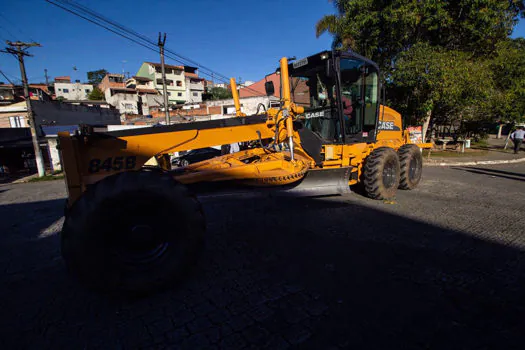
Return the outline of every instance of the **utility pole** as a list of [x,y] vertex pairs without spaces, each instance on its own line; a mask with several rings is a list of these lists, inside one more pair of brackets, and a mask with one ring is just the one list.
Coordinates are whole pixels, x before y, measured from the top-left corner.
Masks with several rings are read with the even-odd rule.
[[160,52],[161,68],[162,75],[163,91],[164,101],[165,111],[166,125],[170,125],[170,115],[168,101],[165,70],[164,55],[164,47],[166,39],[166,34],[165,32],[162,41],[161,38],[161,34],[159,31],[158,44]]
[[46,69],[44,69],[45,74],[45,78],[46,86],[49,86],[48,77],[48,73],[47,75],[48,70]]
[[21,72],[21,76],[24,90],[24,94],[26,101],[28,120],[30,128],[35,155],[38,173],[39,177],[43,177],[45,175],[44,162],[42,156],[36,131],[36,125],[30,102],[29,90],[25,68],[24,60],[24,56],[33,56],[24,51],[24,50],[30,47],[40,47],[41,45],[37,43],[26,43],[18,41],[14,42],[7,41],[7,43],[10,47],[6,48],[6,52],[17,56],[19,63]]

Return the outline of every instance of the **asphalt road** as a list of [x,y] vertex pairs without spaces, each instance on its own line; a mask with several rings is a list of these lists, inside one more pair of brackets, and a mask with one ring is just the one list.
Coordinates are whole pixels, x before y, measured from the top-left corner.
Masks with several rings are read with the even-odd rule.
[[295,348],[318,349],[344,348],[363,349],[492,349],[522,348],[525,337],[525,258],[525,167],[524,163],[506,166],[481,166],[477,168],[425,168],[423,183],[414,191],[400,192],[394,202],[373,201],[358,195],[317,199],[263,200],[209,204],[205,206],[208,223],[207,247],[191,277],[176,288],[139,300],[110,299],[87,290],[65,271],[60,255],[58,232],[60,228],[65,191],[62,181],[0,186],[0,347],[4,349],[153,348],[194,349]]

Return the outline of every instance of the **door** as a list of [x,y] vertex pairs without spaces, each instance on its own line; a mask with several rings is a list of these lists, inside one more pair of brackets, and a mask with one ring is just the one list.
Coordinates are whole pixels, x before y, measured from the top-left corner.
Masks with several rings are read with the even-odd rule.
[[342,115],[346,143],[353,142],[357,142],[370,141],[375,139],[375,132],[379,105],[378,100],[379,85],[378,84],[378,68],[370,62],[359,58],[349,57],[341,57],[339,60],[340,73],[339,96],[341,96],[340,107]]

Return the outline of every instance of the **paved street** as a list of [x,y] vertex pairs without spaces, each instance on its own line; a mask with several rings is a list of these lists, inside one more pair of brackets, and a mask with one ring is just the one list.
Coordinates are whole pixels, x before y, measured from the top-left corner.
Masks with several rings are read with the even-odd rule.
[[426,168],[421,186],[413,192],[400,192],[394,202],[373,201],[359,195],[314,199],[256,200],[205,205],[208,222],[207,247],[191,277],[174,289],[140,300],[113,300],[88,291],[66,273],[60,256],[58,232],[61,226],[65,189],[62,181],[0,186],[0,303],[0,343],[2,348],[56,349],[105,348],[241,349],[248,348],[365,349],[420,348],[469,349],[507,349],[523,347],[525,323],[525,163],[505,166],[480,166],[473,168]]

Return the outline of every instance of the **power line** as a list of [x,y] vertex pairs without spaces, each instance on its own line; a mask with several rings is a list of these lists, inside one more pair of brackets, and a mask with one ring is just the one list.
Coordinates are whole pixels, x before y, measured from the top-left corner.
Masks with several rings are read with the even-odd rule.
[[0,74],[12,85],[16,85],[4,74],[4,72],[0,70]]
[[[124,26],[92,10],[87,7],[70,0],[55,0],[63,3],[67,3],[76,8],[82,11],[84,11],[97,18],[110,24],[149,43],[155,44],[154,42],[144,35],[141,34],[130,28]],[[191,59],[181,55],[169,49],[165,49],[165,51],[200,68],[204,69],[229,81],[229,78]]]
[[5,27],[0,25],[0,28],[3,28],[7,33],[8,34],[14,39],[17,39],[17,35],[16,37],[9,29]]
[[[157,51],[155,43],[145,36],[110,19],[84,6],[69,0],[53,0],[56,1],[46,0],[46,2],[50,3],[66,11],[101,27],[144,47],[156,52]],[[169,49],[164,50],[172,55],[165,54],[165,56],[184,65],[189,65],[188,62],[201,70],[201,74],[223,82],[229,85],[229,78],[222,74],[214,71],[207,67],[193,60],[179,54]],[[113,27],[111,28],[87,16],[94,17]],[[78,11],[84,12],[81,14],[62,5],[68,5],[73,7]],[[246,89],[256,93],[260,93],[252,88],[245,87]],[[139,42],[137,38],[142,41],[144,42]],[[202,71],[207,70],[208,72]]]
[[[13,26],[15,28],[16,28],[18,32],[24,36],[26,36],[33,42],[35,42],[27,33],[23,32],[19,26],[18,26],[13,22],[1,13],[0,12],[0,17],[1,17],[7,22]],[[15,37],[14,35],[13,37]]]

